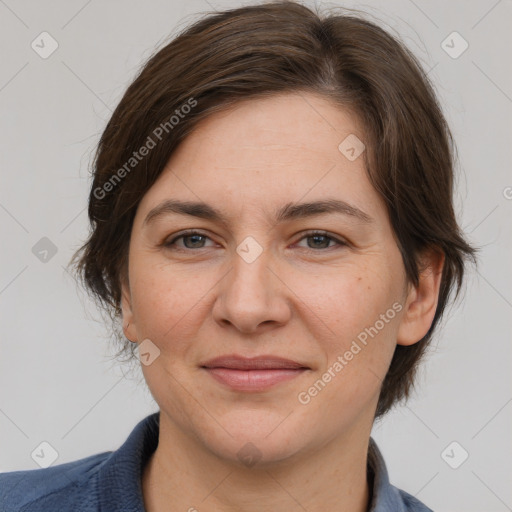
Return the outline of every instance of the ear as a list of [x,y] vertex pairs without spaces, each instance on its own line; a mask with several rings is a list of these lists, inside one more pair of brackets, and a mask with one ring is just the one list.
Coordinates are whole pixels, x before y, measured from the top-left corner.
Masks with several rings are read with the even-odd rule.
[[137,340],[137,331],[134,317],[132,309],[132,301],[130,288],[127,278],[121,278],[121,302],[122,316],[123,330],[124,334],[129,341],[136,342]]
[[414,344],[423,338],[430,328],[437,308],[439,294],[442,274],[445,258],[444,253],[437,249],[429,249],[422,254],[420,261],[420,269],[419,282],[417,286],[409,285],[403,313],[398,331],[397,344],[406,346]]

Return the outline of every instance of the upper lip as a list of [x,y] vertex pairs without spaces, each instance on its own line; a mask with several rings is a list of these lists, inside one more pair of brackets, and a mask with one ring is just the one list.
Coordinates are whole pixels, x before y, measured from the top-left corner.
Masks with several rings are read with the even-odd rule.
[[200,366],[207,368],[224,368],[246,370],[269,369],[291,369],[308,368],[308,367],[298,362],[294,361],[288,359],[270,355],[263,355],[250,358],[234,354],[230,355],[224,355],[208,360]]

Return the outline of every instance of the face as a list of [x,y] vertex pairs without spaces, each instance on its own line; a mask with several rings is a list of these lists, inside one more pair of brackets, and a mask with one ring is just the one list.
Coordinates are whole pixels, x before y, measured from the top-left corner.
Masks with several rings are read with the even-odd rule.
[[[380,388],[397,343],[409,344],[421,339],[421,327],[409,315],[420,295],[406,283],[402,261],[383,202],[366,177],[363,154],[355,159],[365,136],[355,117],[316,95],[290,94],[243,102],[229,111],[215,114],[202,122],[174,153],[162,174],[140,202],[134,221],[129,250],[128,282],[123,285],[123,314],[127,338],[145,343],[149,354],[141,367],[150,390],[160,408],[167,429],[222,459],[236,461],[246,443],[252,443],[263,461],[274,462],[306,455],[333,441],[369,435]],[[265,369],[242,369],[244,362],[207,363],[220,356],[256,357]],[[175,202],[204,202],[208,208],[179,209]],[[265,360],[265,356],[287,359],[288,363]]]

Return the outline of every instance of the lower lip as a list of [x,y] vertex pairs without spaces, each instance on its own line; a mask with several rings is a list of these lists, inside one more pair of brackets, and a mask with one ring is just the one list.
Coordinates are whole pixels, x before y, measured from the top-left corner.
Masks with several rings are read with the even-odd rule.
[[275,385],[292,379],[300,375],[306,370],[305,368],[291,369],[246,370],[242,370],[223,368],[205,368],[210,375],[215,379],[220,382],[235,390],[242,391],[263,391]]

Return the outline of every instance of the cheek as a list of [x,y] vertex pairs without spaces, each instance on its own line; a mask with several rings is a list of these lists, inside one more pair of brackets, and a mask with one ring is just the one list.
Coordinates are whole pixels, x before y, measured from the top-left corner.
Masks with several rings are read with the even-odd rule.
[[323,288],[316,286],[315,291],[308,299],[316,304],[315,313],[309,313],[309,325],[313,326],[314,350],[323,352],[322,362],[311,379],[299,391],[297,398],[307,417],[325,417],[324,427],[334,433],[338,431],[341,423],[348,426],[354,417],[366,410],[371,410],[377,401],[381,385],[390,363],[395,346],[400,304],[393,309],[397,295],[391,282],[378,281],[374,272],[346,272],[334,279],[325,280]]
[[304,305],[301,315],[306,318],[316,345],[315,350],[323,353],[317,372],[310,382],[311,388],[301,390],[309,396],[322,393],[323,398],[317,401],[316,407],[325,407],[325,414],[329,414],[329,409],[337,410],[342,417],[349,410],[358,410],[376,398],[392,357],[395,346],[401,305],[397,300],[399,287],[393,280],[393,276],[376,261],[366,267],[362,265],[349,267],[328,277],[312,280],[301,278],[302,284],[297,294],[303,298]]
[[350,265],[322,275],[307,276],[302,273],[290,277],[294,292],[299,300],[296,301],[297,307],[301,309],[301,316],[309,319],[308,324],[317,330],[317,334],[324,333],[321,337],[335,349],[340,349],[354,338],[367,327],[373,325],[392,305],[399,297],[396,284],[389,272],[383,268],[379,268],[379,261],[374,261],[364,265]]
[[[341,410],[345,407],[357,409],[365,401],[374,399],[389,366],[395,347],[402,304],[397,300],[399,297],[391,284],[387,287],[382,283],[369,278],[370,274],[348,276],[338,279],[335,285],[331,282],[327,292],[315,297],[317,306],[314,314],[310,314],[311,324],[318,327],[313,333],[315,341],[324,354],[323,363],[317,371],[323,383],[332,382],[324,396],[324,404],[327,408],[333,406]],[[324,389],[316,374],[311,384],[319,389]]]
[[140,338],[148,338],[159,344],[161,351],[165,349],[160,342],[164,340],[173,339],[172,351],[180,351],[180,339],[183,346],[188,345],[187,338],[194,336],[197,329],[198,315],[201,315],[208,298],[208,292],[212,285],[203,272],[178,271],[168,263],[152,263],[150,257],[143,261],[133,261],[133,271],[130,275],[134,317]]

